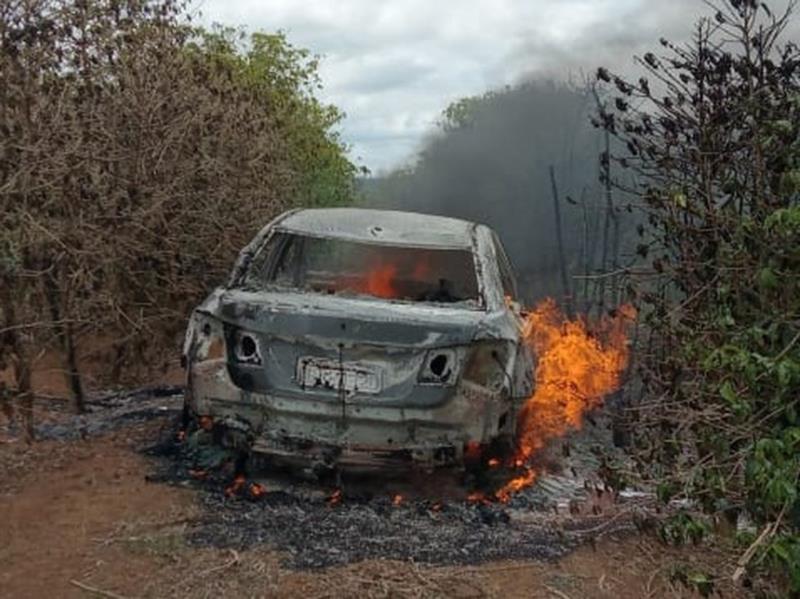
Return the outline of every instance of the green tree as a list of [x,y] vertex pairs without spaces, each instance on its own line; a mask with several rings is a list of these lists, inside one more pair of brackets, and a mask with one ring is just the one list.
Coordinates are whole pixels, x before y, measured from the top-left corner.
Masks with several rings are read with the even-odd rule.
[[[473,125],[481,110],[485,110],[501,92],[491,90],[480,95],[464,97],[457,100],[451,103],[443,110],[439,123],[440,129],[445,133],[449,133],[460,129],[467,128]],[[507,87],[506,92],[511,89]]]
[[224,279],[237,252],[263,224],[290,205],[344,202],[351,197],[354,168],[333,129],[341,115],[315,99],[317,63],[304,51],[293,48],[282,35],[255,34],[248,50],[231,44],[226,36],[192,28],[183,18],[183,6],[171,0],[38,0],[0,5],[0,358],[15,372],[11,392],[30,405],[30,372],[36,355],[54,346],[61,355],[76,409],[83,409],[83,382],[79,370],[80,347],[89,338],[110,346],[102,353],[113,379],[144,374],[175,354],[188,310],[216,283]]
[[800,514],[800,246],[800,55],[797,44],[780,42],[791,12],[775,15],[764,4],[748,0],[726,0],[698,23],[691,44],[680,46],[661,40],[665,55],[648,52],[638,60],[645,73],[633,82],[600,69],[597,77],[617,91],[611,108],[601,110],[596,122],[619,139],[622,150],[610,158],[635,177],[636,186],[624,186],[640,199],[650,226],[641,228],[640,254],[652,262],[652,275],[633,290],[639,296],[651,338],[639,354],[645,397],[633,412],[640,470],[658,484],[662,498],[689,497],[708,510],[734,518],[746,511],[765,527],[760,553],[784,567],[792,590],[800,593],[800,562],[798,558]]
[[233,28],[218,27],[210,31],[198,31],[199,38],[192,46],[193,50],[212,60],[225,62],[231,67],[240,84],[252,88],[260,100],[264,109],[274,115],[287,141],[291,161],[299,182],[293,202],[306,206],[325,206],[350,203],[353,199],[353,184],[355,176],[365,171],[356,167],[346,156],[346,149],[336,129],[345,115],[335,106],[322,103],[314,94],[321,88],[318,72],[319,57],[312,55],[308,50],[296,47],[289,43],[284,33],[254,33],[248,37]]

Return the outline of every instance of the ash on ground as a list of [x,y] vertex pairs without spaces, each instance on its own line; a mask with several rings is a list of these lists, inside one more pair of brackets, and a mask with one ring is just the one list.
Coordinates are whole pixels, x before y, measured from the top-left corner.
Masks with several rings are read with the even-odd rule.
[[[633,500],[606,489],[597,474],[609,466],[607,454],[614,452],[610,434],[601,414],[583,430],[559,441],[543,459],[542,468],[549,472],[540,476],[536,484],[515,494],[507,504],[468,499],[475,483],[449,471],[349,477],[323,483],[302,478],[293,473],[250,467],[247,480],[241,480],[234,493],[230,488],[235,468],[231,461],[220,460],[213,468],[198,467],[196,454],[177,438],[182,393],[177,388],[156,388],[102,396],[92,400],[90,413],[77,417],[63,417],[36,430],[40,438],[69,440],[108,434],[135,423],[156,420],[163,422],[162,437],[141,451],[154,458],[154,471],[146,476],[147,481],[183,486],[195,489],[204,514],[187,532],[190,545],[246,549],[260,546],[283,552],[289,568],[318,568],[378,558],[413,561],[435,565],[473,564],[506,559],[554,559],[601,535],[623,535],[633,530]],[[514,475],[500,470],[489,475],[498,477]]]
[[[155,386],[117,392],[111,391],[92,395],[86,402],[86,413],[77,415],[70,413],[71,407],[67,401],[53,400],[37,400],[37,422],[34,430],[35,438],[40,441],[53,440],[65,441],[91,438],[114,432],[125,426],[148,422],[158,419],[175,419],[180,412],[183,400],[183,388],[178,386]],[[0,425],[0,432],[11,438],[18,438],[22,436],[21,426],[16,420]]]
[[[476,480],[465,480],[454,471],[344,474],[337,480],[324,482],[303,479],[296,474],[251,464],[246,479],[240,480],[235,493],[230,492],[235,470],[232,459],[220,468],[198,468],[197,457],[173,436],[150,449],[159,459],[159,470],[151,480],[196,488],[207,517],[188,534],[190,544],[240,549],[263,545],[284,552],[288,567],[303,568],[329,567],[370,559],[412,560],[433,565],[474,564],[505,559],[554,559],[601,534],[623,534],[634,529],[631,518],[619,518],[628,504],[600,482],[597,472],[608,465],[604,450],[612,446],[607,428],[599,422],[553,447],[543,465],[549,471],[536,484],[514,495],[507,504],[471,498]],[[497,470],[481,483],[487,488],[498,487],[514,473]]]

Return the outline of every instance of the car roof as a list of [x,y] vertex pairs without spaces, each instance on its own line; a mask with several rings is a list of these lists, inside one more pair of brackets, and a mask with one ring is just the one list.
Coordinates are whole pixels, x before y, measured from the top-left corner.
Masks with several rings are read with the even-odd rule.
[[276,225],[277,229],[289,232],[329,238],[338,238],[371,243],[391,245],[427,247],[458,248],[469,249],[473,247],[473,234],[476,224],[465,220],[419,213],[390,210],[342,207],[337,208],[302,209],[289,213]]

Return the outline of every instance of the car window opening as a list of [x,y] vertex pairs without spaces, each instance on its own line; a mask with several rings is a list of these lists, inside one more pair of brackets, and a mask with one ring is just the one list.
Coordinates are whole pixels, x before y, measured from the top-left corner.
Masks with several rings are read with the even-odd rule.
[[256,256],[246,276],[245,286],[259,288],[273,286],[281,288],[317,293],[348,296],[369,296],[382,299],[448,304],[465,303],[478,308],[481,304],[473,253],[466,249],[449,249],[390,246],[339,239],[310,237],[298,234],[278,233],[273,236]]

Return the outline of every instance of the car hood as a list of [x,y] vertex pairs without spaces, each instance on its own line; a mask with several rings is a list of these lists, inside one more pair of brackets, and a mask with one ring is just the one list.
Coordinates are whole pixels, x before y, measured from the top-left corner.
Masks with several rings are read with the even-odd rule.
[[438,347],[468,344],[480,339],[503,339],[513,341],[518,337],[518,329],[507,311],[488,312],[457,307],[416,304],[387,300],[356,298],[317,294],[267,290],[257,291],[218,288],[197,309],[233,326],[287,340],[301,338],[345,344],[358,343],[404,347]]

